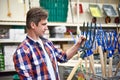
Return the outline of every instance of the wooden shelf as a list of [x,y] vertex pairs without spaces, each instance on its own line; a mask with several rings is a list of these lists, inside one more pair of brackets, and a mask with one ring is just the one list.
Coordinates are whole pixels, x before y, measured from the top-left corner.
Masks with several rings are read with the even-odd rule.
[[0,21],[0,25],[16,25],[25,26],[26,25],[25,21]]
[[[24,40],[17,40],[5,39],[0,39],[0,43],[19,43],[23,41]],[[49,38],[49,40],[54,41],[73,41],[73,39],[71,38]]]
[[[80,24],[75,23],[71,23],[57,22],[50,22],[49,21],[48,26],[71,26],[72,27],[83,26],[83,23],[78,23]],[[26,25],[25,21],[3,21],[1,22],[0,20],[0,25],[16,25],[25,26]],[[101,24],[101,26],[104,27],[116,27],[117,25],[113,23],[109,23],[107,24]],[[97,24],[99,28],[100,24],[99,24]],[[120,24],[118,25],[119,27],[120,25]]]
[[54,41],[73,41],[73,39],[71,38],[49,38],[49,40]]

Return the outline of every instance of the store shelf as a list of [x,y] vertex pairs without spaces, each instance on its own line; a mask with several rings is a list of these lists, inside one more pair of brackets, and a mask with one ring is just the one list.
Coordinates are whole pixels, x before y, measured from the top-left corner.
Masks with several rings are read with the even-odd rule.
[[[24,21],[0,21],[0,25],[21,25],[25,26],[26,24],[26,22]],[[48,26],[76,26],[80,24],[75,23],[69,23],[57,22],[58,23],[54,22],[50,22],[49,21]],[[80,26],[81,26],[82,25],[80,25]]]
[[48,26],[68,26],[75,27],[79,25],[80,27],[81,25],[82,24],[72,23],[63,23],[57,22],[58,23],[53,22],[50,22],[49,21]]
[[49,40],[54,41],[73,41],[73,39],[71,38],[49,38]]
[[21,40],[17,40],[5,39],[0,39],[0,43],[19,43],[23,41]]
[[[24,40],[17,40],[5,39],[0,39],[0,43],[19,43],[23,41]],[[54,41],[73,41],[73,39],[71,38],[49,38],[49,40]]]
[[[118,24],[113,23],[110,23],[106,24],[101,24],[102,27],[113,28],[113,27],[116,28],[118,26],[120,26],[120,24],[116,25]],[[100,24],[96,24],[98,25],[99,28],[100,26]]]
[[[48,26],[68,26],[72,27],[83,26],[83,23],[78,23],[80,24],[74,23],[70,23],[56,22],[50,22],[49,21]],[[0,25],[19,25],[17,26],[21,25],[19,26],[25,26],[26,25],[25,21],[0,21]],[[107,24],[101,24],[101,26],[104,27],[113,27],[120,26],[120,24],[116,25],[115,23],[109,23]],[[99,24],[97,24],[99,28],[100,24]]]
[[[80,61],[78,60],[69,60],[68,62],[64,63],[58,63],[59,66],[64,66],[73,67]],[[101,64],[99,63],[95,63],[95,67],[101,67]],[[85,61],[83,59],[82,64],[83,65],[85,65]],[[94,61],[96,61],[95,59]],[[89,64],[89,61],[88,62]]]
[[0,71],[1,72],[12,72],[16,70],[14,69],[10,70],[4,70]]
[[0,21],[0,25],[19,25],[17,26],[21,25],[19,26],[25,26],[26,25],[25,21]]

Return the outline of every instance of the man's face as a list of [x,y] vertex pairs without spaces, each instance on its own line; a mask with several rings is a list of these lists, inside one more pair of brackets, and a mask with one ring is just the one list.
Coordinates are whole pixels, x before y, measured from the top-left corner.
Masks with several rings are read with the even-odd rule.
[[44,34],[47,29],[48,31],[47,23],[47,19],[45,19],[41,20],[38,24],[38,27],[36,24],[34,29],[36,36],[41,36],[41,38]]

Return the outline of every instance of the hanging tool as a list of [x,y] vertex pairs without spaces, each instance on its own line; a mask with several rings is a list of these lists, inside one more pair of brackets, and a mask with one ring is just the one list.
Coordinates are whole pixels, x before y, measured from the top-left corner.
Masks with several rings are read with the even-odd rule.
[[[112,59],[113,51],[113,50],[111,46],[108,48],[109,53],[108,54],[109,58],[109,62],[108,75],[110,77],[112,77],[112,61],[113,57]],[[112,42],[112,37],[111,33],[109,33],[110,37],[109,40],[110,38],[110,45]]]
[[112,32],[109,32],[107,36],[109,40],[107,40],[108,44],[107,42],[108,50],[107,48],[108,52],[109,62],[109,67],[108,71],[109,75],[107,76],[112,77],[113,76],[112,69],[113,71],[112,66],[112,61],[115,49],[116,49],[117,37],[116,39],[117,36],[115,35],[117,35],[115,31],[110,31]]
[[[81,56],[80,57],[85,60],[85,67],[87,74],[88,72],[88,61],[87,57],[88,59],[86,51],[84,49],[83,52]],[[85,33],[85,23],[84,21],[81,34],[85,36],[86,36],[87,39],[87,35]],[[88,24],[87,25],[88,27]]]
[[[105,11],[106,17],[105,18],[105,22],[106,24],[111,22],[111,18],[110,17],[114,16],[110,14],[112,14],[111,8],[112,9],[114,8],[110,5],[103,4],[105,5],[102,6],[104,13]],[[109,0],[109,4],[110,2],[110,0]],[[104,3],[104,2],[103,1],[103,3]]]
[[99,1],[96,0],[96,4],[89,4],[89,8],[92,16],[93,16],[92,21],[92,23],[96,23],[97,21],[98,16],[99,18],[102,17],[102,13],[100,9],[99,5],[97,5],[97,2]]
[[97,29],[97,35],[96,33],[97,36],[96,37],[98,45],[98,52],[100,55],[100,59],[102,72],[102,75],[105,79],[105,73],[104,60],[103,54],[102,45],[101,40],[102,42],[101,38],[102,40],[101,36],[102,36],[101,32]]
[[81,64],[82,59],[80,57],[78,61],[76,64],[69,75],[67,79],[68,80],[72,80],[73,77],[78,68]]
[[95,73],[94,62],[93,51],[92,51],[94,40],[95,42],[95,36],[96,36],[95,32],[96,28],[96,23],[94,27],[92,27],[92,22],[89,29],[89,35],[88,33],[89,37],[88,44],[86,41],[87,48],[89,45],[89,49],[87,49],[87,51],[88,57],[90,61],[90,65],[92,70],[92,72],[95,76]]
[[31,0],[29,0],[29,9],[31,9]]
[[[85,23],[83,24],[83,32],[81,34],[86,36],[86,38],[87,39],[84,45],[84,46],[80,47],[82,49],[82,51],[84,51],[83,55],[84,55],[84,58],[86,58],[87,57],[89,59],[90,69],[91,69],[93,74],[95,75],[95,70],[94,70],[94,58],[93,58],[93,53],[91,49],[92,49],[95,38],[95,30],[96,28],[95,28],[97,26],[95,25],[95,27],[92,27],[92,22],[91,25],[89,25],[89,23],[87,23],[86,31],[85,31]],[[89,27],[89,26],[91,26]],[[87,65],[87,64],[86,65]]]
[[[93,43],[95,39],[95,31],[96,27],[95,29],[96,25],[95,27],[92,27],[92,22],[89,28],[88,25],[89,27],[89,23],[87,21],[87,25],[86,30],[87,30],[85,33],[85,23],[83,23],[83,32],[80,34],[85,35],[87,40],[83,46],[80,46],[80,53],[82,50],[83,54],[81,54],[83,60],[83,57],[88,57],[90,61],[89,60],[90,64],[89,62],[90,66],[90,70],[91,69],[93,74],[95,75],[95,71],[93,65],[94,67],[94,63],[92,62],[94,62],[93,57],[92,58],[93,53],[91,49],[92,49]],[[78,66],[80,62],[80,60],[78,64],[76,64],[76,65],[71,72],[67,80],[71,80],[73,76],[77,69],[75,69],[79,67]],[[74,41],[75,42],[76,42],[71,33],[70,33]],[[93,36],[92,34],[93,31]]]
[[[120,38],[120,33],[118,33],[117,38],[117,43],[118,47],[117,45],[118,49],[118,54],[120,54],[120,40],[119,42]],[[120,67],[120,60],[119,63],[117,65],[116,70],[114,74],[114,76],[116,76]]]
[[7,4],[8,10],[7,16],[10,17],[11,17],[10,5],[10,0],[7,0]]
[[107,50],[107,42],[108,36],[107,38],[106,33],[107,32],[103,31],[101,24],[100,25],[100,29],[99,30],[101,34],[102,43],[101,41],[101,43],[103,50],[104,55],[103,53],[104,58],[103,56],[104,60],[104,65],[105,71],[105,75],[107,78],[107,70],[106,72],[107,66],[107,53],[108,55]]
[[72,5],[72,1],[70,0],[70,8],[72,20],[72,23],[74,23],[73,12]]
[[[109,17],[117,17],[118,16],[113,6],[111,5],[103,5],[103,9],[107,17],[105,19],[105,23],[110,23],[111,22],[111,18]],[[110,2],[110,0],[109,0],[109,4]]]
[[79,13],[81,13],[82,15],[83,11],[83,7],[81,2],[79,5]]
[[24,17],[26,14],[26,2],[27,1],[23,0],[24,8]]

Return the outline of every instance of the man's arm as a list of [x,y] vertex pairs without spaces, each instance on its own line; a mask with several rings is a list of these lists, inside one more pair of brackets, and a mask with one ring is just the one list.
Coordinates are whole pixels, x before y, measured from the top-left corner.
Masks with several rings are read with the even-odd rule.
[[13,61],[14,61],[15,68],[20,78],[20,80],[34,80],[32,79],[33,77],[32,68],[30,60],[27,54],[29,52],[26,50],[21,49],[17,50],[13,57]]
[[82,45],[83,45],[86,40],[87,39],[83,36],[80,36],[75,44],[70,48],[66,51],[67,59],[69,59],[73,57],[80,47]]

